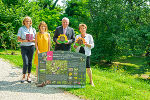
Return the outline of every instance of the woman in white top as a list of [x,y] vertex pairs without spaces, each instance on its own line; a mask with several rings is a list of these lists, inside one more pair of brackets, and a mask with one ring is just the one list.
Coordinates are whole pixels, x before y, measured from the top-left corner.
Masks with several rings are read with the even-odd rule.
[[21,45],[21,51],[23,62],[23,74],[22,78],[21,83],[24,83],[25,79],[25,76],[28,69],[27,82],[31,83],[30,75],[32,66],[32,61],[35,48],[35,41],[34,37],[35,38],[36,31],[33,27],[32,29],[32,21],[30,17],[28,16],[26,16],[23,21],[23,26],[19,28],[17,36],[18,36],[18,42],[21,42],[20,47]]
[[75,48],[77,52],[84,54],[87,56],[86,63],[87,73],[90,79],[90,83],[93,87],[94,85],[92,78],[92,72],[90,66],[90,61],[91,49],[94,48],[94,43],[92,35],[86,33],[87,27],[85,24],[79,24],[79,32],[80,30],[81,34],[77,35],[75,39],[75,41],[79,38],[79,37],[84,38],[85,42],[85,46],[84,47],[80,46],[77,46],[75,42],[74,49]]

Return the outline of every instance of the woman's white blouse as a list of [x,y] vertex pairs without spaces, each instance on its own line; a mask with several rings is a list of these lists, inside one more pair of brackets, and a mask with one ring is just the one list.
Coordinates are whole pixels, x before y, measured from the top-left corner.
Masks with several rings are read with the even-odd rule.
[[[19,28],[17,36],[19,36],[22,40],[26,40],[26,34],[33,34],[33,38],[35,38],[36,31],[33,27],[32,29],[32,25],[28,30],[25,26],[23,26]],[[33,42],[23,42],[19,45],[24,46],[28,46],[35,45],[35,43]]]
[[[92,35],[88,34],[86,34],[84,40],[85,38],[85,41],[86,43],[91,45],[91,47],[90,48],[86,46],[84,46],[85,54],[86,56],[90,56],[91,54],[91,49],[94,48],[94,41]],[[76,52],[79,52],[81,46],[79,46],[76,48]],[[76,36],[75,40],[76,42],[76,38],[77,39],[82,36],[80,35],[82,34],[80,34]],[[75,45],[75,44],[74,43],[74,45]]]

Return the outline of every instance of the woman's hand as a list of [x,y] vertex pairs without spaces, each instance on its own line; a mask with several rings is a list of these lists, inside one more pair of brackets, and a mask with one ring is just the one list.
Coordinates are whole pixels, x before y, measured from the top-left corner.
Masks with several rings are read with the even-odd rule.
[[75,50],[78,46],[74,45]]
[[31,40],[28,40],[28,42],[35,42],[35,39]]
[[86,43],[85,42],[85,46],[88,46],[86,47],[91,48],[91,45]]
[[17,36],[18,42],[28,42],[28,40],[26,40],[20,39],[22,38],[18,36],[18,38]]
[[37,54],[41,53],[39,52],[41,51],[37,50]]
[[28,40],[22,40],[22,42],[28,42]]

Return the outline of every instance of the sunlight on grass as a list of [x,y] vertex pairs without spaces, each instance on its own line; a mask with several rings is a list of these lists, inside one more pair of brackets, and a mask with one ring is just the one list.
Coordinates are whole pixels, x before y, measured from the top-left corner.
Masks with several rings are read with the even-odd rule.
[[130,66],[134,67],[138,69],[140,66],[135,64],[127,63],[120,63],[120,65]]
[[[90,86],[92,85],[87,84],[86,87],[83,89],[66,89],[70,92],[75,94],[76,95],[93,100],[113,100],[117,99],[118,100],[133,99],[138,98],[138,100],[148,100],[150,97],[149,92],[150,94],[150,87],[147,82],[145,82],[141,80],[137,80],[133,78],[133,77],[129,75],[125,75],[121,73],[114,73],[109,71],[105,71],[98,69],[92,69],[93,71],[93,78],[95,86],[95,87]],[[89,82],[88,78],[87,80],[87,83]],[[83,95],[85,96],[82,96]]]
[[7,53],[4,49],[0,49],[0,54],[7,54],[8,53],[10,56],[12,52],[16,53],[13,55],[17,55],[20,54],[20,50],[12,50],[8,49],[7,51]]
[[[15,50],[15,55],[11,55],[11,51],[13,50],[8,50],[7,49],[8,53],[7,55],[5,51],[6,50],[0,49],[0,57],[10,62],[13,66],[20,67],[22,68],[23,67],[23,63],[22,59],[21,52],[20,50]],[[33,64],[32,68],[32,72],[35,73],[36,69],[36,67],[32,61],[32,66]],[[34,57],[33,55],[33,59],[34,61]]]
[[[124,59],[120,59],[113,63],[115,64],[110,67],[104,68],[102,66],[94,65],[92,69],[93,80],[95,85],[95,87],[92,87],[89,83],[89,78],[87,74],[86,75],[86,86],[85,88],[73,89],[74,88],[63,89],[73,94],[78,96],[83,99],[96,100],[150,100],[150,83],[149,79],[145,79],[141,78],[141,76],[146,77],[150,74],[149,66],[140,66],[144,64],[144,58],[142,57],[124,57]],[[22,67],[22,59],[21,55],[20,50],[16,51],[18,53],[15,55],[10,55],[5,54],[5,51],[0,49],[0,57],[4,59],[9,61],[12,64],[18,67]],[[32,73],[36,74],[35,73],[35,66],[33,63]],[[9,53],[11,53],[11,50],[8,50]],[[117,69],[114,68],[117,66]],[[145,74],[147,75],[142,75]]]
[[117,60],[118,61],[121,63],[128,63],[137,65],[142,66],[140,65],[145,64],[144,61],[144,57],[135,57],[127,56],[129,57],[122,56],[124,57],[120,57],[122,58]]

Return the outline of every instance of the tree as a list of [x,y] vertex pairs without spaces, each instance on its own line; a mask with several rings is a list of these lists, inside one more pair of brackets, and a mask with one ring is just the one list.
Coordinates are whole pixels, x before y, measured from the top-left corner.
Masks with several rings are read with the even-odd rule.
[[47,8],[50,10],[54,10],[56,6],[56,5],[59,0],[55,0],[55,3],[54,1],[53,3],[54,0],[37,0],[34,2],[37,2],[40,7],[44,9]]
[[[110,63],[115,59],[123,55],[137,55],[141,54],[146,50],[142,48],[145,47],[147,38],[145,35],[145,32],[141,32],[140,29],[144,29],[145,31],[145,26],[148,25],[149,21],[148,16],[149,12],[149,8],[146,4],[146,0],[103,0],[99,1],[95,0],[89,0],[88,10],[89,9],[90,10],[91,18],[91,24],[89,24],[90,29],[92,34],[93,34],[95,42],[94,56],[92,57],[96,60],[99,61],[103,59]],[[140,41],[145,41],[143,42]]]
[[[57,26],[61,24],[60,18],[61,12],[61,8],[57,7],[54,8],[56,9],[50,10],[47,8],[44,9],[40,7],[37,3],[37,1],[32,1],[28,2],[28,0],[19,0],[19,2],[18,3],[14,5],[10,5],[9,7],[0,0],[0,32],[0,36],[1,40],[0,47],[4,47],[4,43],[6,48],[11,48],[13,44],[17,44],[17,41],[13,41],[18,39],[15,38],[17,38],[16,34],[18,33],[18,28],[22,26],[22,21],[25,16],[30,16],[32,19],[33,24],[32,25],[38,32],[38,26],[41,21],[45,21],[48,25],[48,28],[50,31],[52,35]],[[21,1],[23,3],[20,5]]]
[[80,23],[82,23],[86,22],[86,23],[91,20],[89,20],[90,16],[90,13],[88,9],[86,8],[88,1],[89,0],[68,0],[67,2],[66,0],[66,5],[65,14],[64,15],[69,17],[70,21],[70,26],[71,26],[76,29],[77,29],[78,32],[78,27]]
[[11,5],[17,5],[19,1],[20,0],[2,0],[3,3],[9,7],[11,7]]

